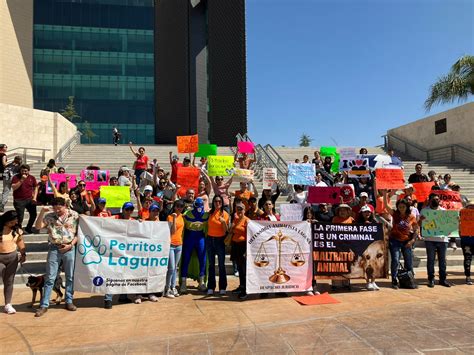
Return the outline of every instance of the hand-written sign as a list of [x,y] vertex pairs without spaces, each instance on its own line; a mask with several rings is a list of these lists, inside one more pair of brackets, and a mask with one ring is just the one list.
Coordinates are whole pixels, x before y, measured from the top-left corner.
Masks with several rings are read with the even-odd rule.
[[234,169],[234,156],[208,156],[208,176],[227,176],[232,175],[232,169]]
[[124,203],[130,201],[130,186],[100,186],[100,197],[106,199],[106,206],[109,208],[118,208],[122,207]]
[[348,185],[329,187],[311,186],[308,190],[308,196],[307,201],[310,203],[326,203],[337,204],[341,203],[341,195],[345,203],[352,201],[355,195],[353,185]]
[[303,211],[306,206],[309,206],[309,204],[287,203],[283,204],[280,204],[280,220],[283,221],[302,221],[303,219]]
[[355,148],[353,147],[347,147],[343,148],[340,148],[339,151],[340,159],[351,160],[356,158]]
[[313,239],[313,250],[314,272],[315,278],[341,277],[348,278],[366,278],[368,274],[376,278],[382,278],[387,276],[387,249],[384,242],[383,228],[381,224],[336,224],[312,223]]
[[195,153],[195,157],[207,157],[211,155],[217,155],[217,145],[213,144],[199,144],[198,146],[199,148],[197,152]]
[[459,237],[459,212],[455,210],[438,210],[424,209],[423,212],[424,219],[422,221],[422,236],[425,237],[447,236],[452,237]]
[[460,235],[461,237],[466,236],[474,236],[474,209],[471,209],[465,208],[460,211]]
[[246,169],[234,168],[232,171],[232,175],[233,175],[235,180],[237,181],[248,182],[253,180],[254,176],[254,171],[252,170]]
[[429,196],[429,195],[432,191],[431,189],[434,184],[434,182],[421,182],[419,183],[413,183],[414,192],[417,198],[418,202],[423,202],[427,200]]
[[181,186],[178,191],[178,196],[185,196],[187,189],[194,189],[196,193],[198,188],[201,171],[199,168],[191,167],[187,167],[179,166],[177,172],[177,184]]
[[370,177],[369,159],[364,157],[358,154],[355,159],[345,159],[341,158],[339,162],[339,171],[348,171],[348,177],[353,178]]
[[263,189],[270,189],[274,183],[278,181],[277,178],[277,169],[275,168],[263,168]]
[[316,184],[315,179],[315,165],[307,163],[289,163],[288,166],[288,183],[293,184],[313,186]]
[[178,153],[191,153],[198,152],[199,147],[198,144],[199,139],[197,133],[196,135],[182,136],[177,136],[177,147]]
[[242,141],[237,143],[238,145],[238,152],[241,153],[248,153],[246,154],[254,153],[255,151],[253,142],[246,142]]
[[433,190],[432,193],[434,193],[438,195],[440,199],[440,206],[448,210],[458,210],[462,209],[462,201],[459,192],[452,191],[446,190]]
[[376,169],[377,189],[403,189],[405,186],[404,172],[400,169],[382,169],[378,168],[380,169]]

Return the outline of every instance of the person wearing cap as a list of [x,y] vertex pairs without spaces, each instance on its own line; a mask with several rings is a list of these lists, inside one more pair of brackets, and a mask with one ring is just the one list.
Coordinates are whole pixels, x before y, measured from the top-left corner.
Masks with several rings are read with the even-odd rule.
[[132,184],[132,180],[130,174],[130,169],[127,167],[123,167],[121,168],[122,174],[118,179],[118,185],[121,186],[131,186]]
[[145,199],[149,198],[153,198],[153,187],[150,185],[146,185],[143,189],[143,193],[136,197],[139,198],[141,203],[143,204],[145,200]]
[[[464,268],[464,272],[466,279],[466,285],[473,285],[473,282],[471,278],[471,270],[472,254],[474,251],[474,235],[464,235],[460,233],[461,247],[463,252],[464,264],[463,262]],[[474,210],[474,202],[468,202],[467,205],[460,211],[467,210]],[[462,223],[460,220],[459,230],[461,231]]]
[[414,192],[415,192],[415,189],[413,185],[411,184],[406,184],[402,194],[398,195],[397,199],[399,200],[408,197],[406,196],[410,196],[412,200],[413,201],[418,202],[417,197]]
[[359,216],[359,213],[362,207],[367,206],[373,214],[375,211],[374,207],[370,204],[368,203],[369,197],[368,193],[364,191],[365,192],[361,192],[359,196],[359,203],[356,205],[352,207],[352,209],[355,219],[357,220]]
[[182,250],[184,227],[184,220],[183,216],[184,204],[180,199],[174,202],[172,214],[168,216],[167,220],[170,226],[170,231],[171,235],[170,242],[170,252],[168,262],[168,269],[166,277],[165,297],[172,299],[179,296],[179,293],[176,287],[177,273],[177,269],[180,262]]
[[187,293],[187,288],[186,281],[188,274],[189,265],[191,260],[192,253],[195,249],[199,263],[199,273],[198,278],[199,284],[198,289],[204,292],[207,288],[204,281],[206,273],[206,255],[205,240],[208,228],[209,213],[204,211],[204,204],[201,198],[198,198],[194,201],[192,209],[184,213],[184,232],[182,252],[182,260],[180,272],[181,276],[180,285],[180,294],[184,294]]
[[97,217],[111,217],[112,215],[110,211],[106,208],[106,199],[104,198],[99,198],[97,201],[97,207],[95,204],[92,198],[92,207],[93,213],[92,211],[92,216]]
[[375,223],[374,214],[370,208],[369,209],[369,205],[366,205],[362,206],[358,214],[357,220],[356,218],[357,223]]
[[238,298],[242,300],[247,299],[246,288],[246,256],[247,234],[247,226],[250,220],[244,213],[246,206],[241,202],[235,204],[235,217],[232,223],[231,231],[230,232],[226,239],[231,241],[232,245],[231,252],[232,260],[236,262],[239,278],[239,287],[231,292],[234,294],[238,294]]
[[176,184],[177,178],[177,172],[179,167],[183,166],[183,164],[179,162],[179,158],[178,155],[171,155],[174,153],[170,152],[169,153],[169,159],[171,167],[171,175],[170,180],[175,184]]

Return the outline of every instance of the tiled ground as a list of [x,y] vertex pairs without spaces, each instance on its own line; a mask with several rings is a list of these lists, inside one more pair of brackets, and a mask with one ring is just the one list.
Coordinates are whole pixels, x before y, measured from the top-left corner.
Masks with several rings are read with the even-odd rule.
[[[210,298],[198,294],[188,295],[174,300],[162,299],[156,304],[145,302],[140,305],[115,305],[112,310],[104,310],[102,297],[76,293],[77,312],[69,312],[60,307],[53,306],[45,316],[39,319],[33,317],[33,310],[26,308],[32,291],[22,287],[15,288],[14,300],[18,313],[13,316],[0,314],[0,353],[20,353],[65,352],[69,354],[84,353],[223,353],[244,354],[248,353],[357,354],[386,353],[474,353],[474,286],[466,286],[461,272],[457,272],[449,277],[458,285],[449,289],[438,286],[430,290],[423,283],[418,290],[390,290],[388,280],[380,280],[379,285],[384,287],[378,292],[365,291],[362,284],[357,284],[352,292],[335,293],[334,297],[340,300],[340,304],[313,306],[301,306],[290,298],[276,298],[272,296],[265,300],[252,297],[242,303],[232,296]],[[236,278],[230,277],[230,287],[236,287]],[[325,283],[321,290],[329,289]]]

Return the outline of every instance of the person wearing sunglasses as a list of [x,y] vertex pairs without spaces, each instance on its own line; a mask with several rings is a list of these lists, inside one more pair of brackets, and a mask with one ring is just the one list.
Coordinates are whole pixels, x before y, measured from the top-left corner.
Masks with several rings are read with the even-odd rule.
[[233,176],[231,177],[224,183],[224,179],[223,176],[216,176],[213,182],[207,174],[203,172],[204,177],[212,187],[213,191],[216,196],[221,196],[223,203],[223,208],[226,212],[230,214],[230,198],[229,189],[231,185],[233,180]]

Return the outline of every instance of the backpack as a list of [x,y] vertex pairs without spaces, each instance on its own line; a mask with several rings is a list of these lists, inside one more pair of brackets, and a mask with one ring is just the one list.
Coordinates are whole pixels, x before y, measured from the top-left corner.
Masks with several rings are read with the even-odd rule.
[[415,280],[413,272],[411,271],[406,270],[400,263],[399,266],[397,276],[400,288],[409,289],[416,289],[419,287],[418,286]]

